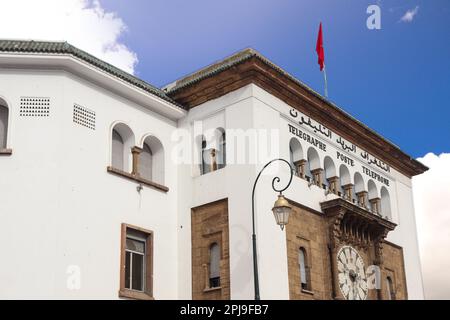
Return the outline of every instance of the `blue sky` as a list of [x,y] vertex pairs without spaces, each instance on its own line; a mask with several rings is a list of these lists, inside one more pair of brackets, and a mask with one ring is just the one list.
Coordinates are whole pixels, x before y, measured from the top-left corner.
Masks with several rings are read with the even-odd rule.
[[[183,1],[177,0],[100,0],[101,5],[108,11],[116,12],[129,28],[121,37],[121,41],[137,54],[139,61],[135,70],[137,76],[157,86],[162,86],[211,63],[247,47],[252,47],[314,89],[323,93],[323,78],[318,68],[315,46],[319,21],[323,21],[325,56],[329,86],[330,100],[399,146],[413,157],[422,156],[429,152],[439,154],[450,150],[450,0],[417,1],[308,0],[300,1],[229,0],[225,1],[201,0]],[[379,4],[381,8],[381,30],[369,30],[366,26],[367,15],[366,10],[369,4]],[[411,22],[400,22],[400,18],[409,10],[418,7],[418,11]]]

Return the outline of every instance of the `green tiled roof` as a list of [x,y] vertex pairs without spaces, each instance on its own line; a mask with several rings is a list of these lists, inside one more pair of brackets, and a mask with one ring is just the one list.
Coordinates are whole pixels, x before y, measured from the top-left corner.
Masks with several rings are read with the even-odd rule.
[[60,54],[71,55],[84,61],[114,76],[127,82],[132,85],[167,101],[181,108],[183,107],[168,96],[165,92],[138,78],[84,51],[77,48],[66,42],[23,40],[0,40],[0,52],[27,53]]
[[[190,86],[202,80],[213,76],[232,67],[241,63],[253,57],[263,58],[263,56],[253,49],[249,48],[243,50],[228,57],[191,74],[172,83],[167,85],[162,89],[169,95],[174,93],[180,90]],[[264,58],[266,62],[269,60]]]

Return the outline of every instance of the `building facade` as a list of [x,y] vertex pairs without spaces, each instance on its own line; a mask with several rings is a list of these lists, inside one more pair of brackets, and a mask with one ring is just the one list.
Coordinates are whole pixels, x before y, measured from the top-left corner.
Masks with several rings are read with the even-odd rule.
[[0,268],[0,298],[131,299],[253,299],[252,234],[251,210],[253,182],[264,164],[274,158],[288,159],[295,173],[291,185],[284,193],[293,209],[285,230],[280,231],[270,211],[277,196],[271,188],[274,176],[279,176],[278,184],[288,183],[289,167],[274,164],[258,183],[255,198],[256,227],[261,299],[423,299],[423,291],[410,177],[428,170],[423,165],[253,50],[247,49],[160,89],[154,87],[64,42],[12,41],[0,40],[0,241],[6,260]]

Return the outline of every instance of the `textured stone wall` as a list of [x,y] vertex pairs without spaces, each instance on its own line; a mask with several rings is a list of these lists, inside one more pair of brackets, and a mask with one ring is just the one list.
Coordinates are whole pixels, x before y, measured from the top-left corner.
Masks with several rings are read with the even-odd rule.
[[[221,200],[192,209],[192,218],[191,216],[192,230],[192,297],[195,301],[196,299],[207,300],[230,299],[230,278],[229,255],[229,236],[228,213],[228,204],[227,200]],[[220,263],[220,287],[216,288],[209,288],[209,263],[210,259],[209,252],[210,246],[216,242],[220,247],[221,256]]]
[[[371,246],[367,247],[352,243],[340,243],[331,254],[329,248],[329,225],[324,215],[318,212],[299,206],[294,206],[286,230],[288,268],[290,299],[306,300],[311,299],[344,299],[333,275],[332,264],[336,264],[336,254],[343,245],[350,245],[356,249],[364,261],[365,268],[376,263],[375,247]],[[394,283],[395,299],[407,299],[407,292],[402,248],[383,240],[383,262],[381,270],[381,291],[373,289],[368,291],[367,300],[387,299],[387,292],[386,277],[390,276]],[[310,278],[310,285],[306,290],[301,287],[299,260],[299,250],[302,247],[306,249],[306,257],[307,273]],[[333,281],[335,281],[335,287],[336,297],[333,292]]]

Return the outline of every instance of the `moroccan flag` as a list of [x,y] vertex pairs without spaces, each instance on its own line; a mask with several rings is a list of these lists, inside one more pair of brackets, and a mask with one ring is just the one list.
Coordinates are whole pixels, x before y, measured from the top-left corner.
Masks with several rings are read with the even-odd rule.
[[318,56],[318,63],[320,66],[320,71],[322,71],[324,67],[324,53],[323,42],[322,27],[322,23],[320,23],[319,30],[316,47],[316,51]]

